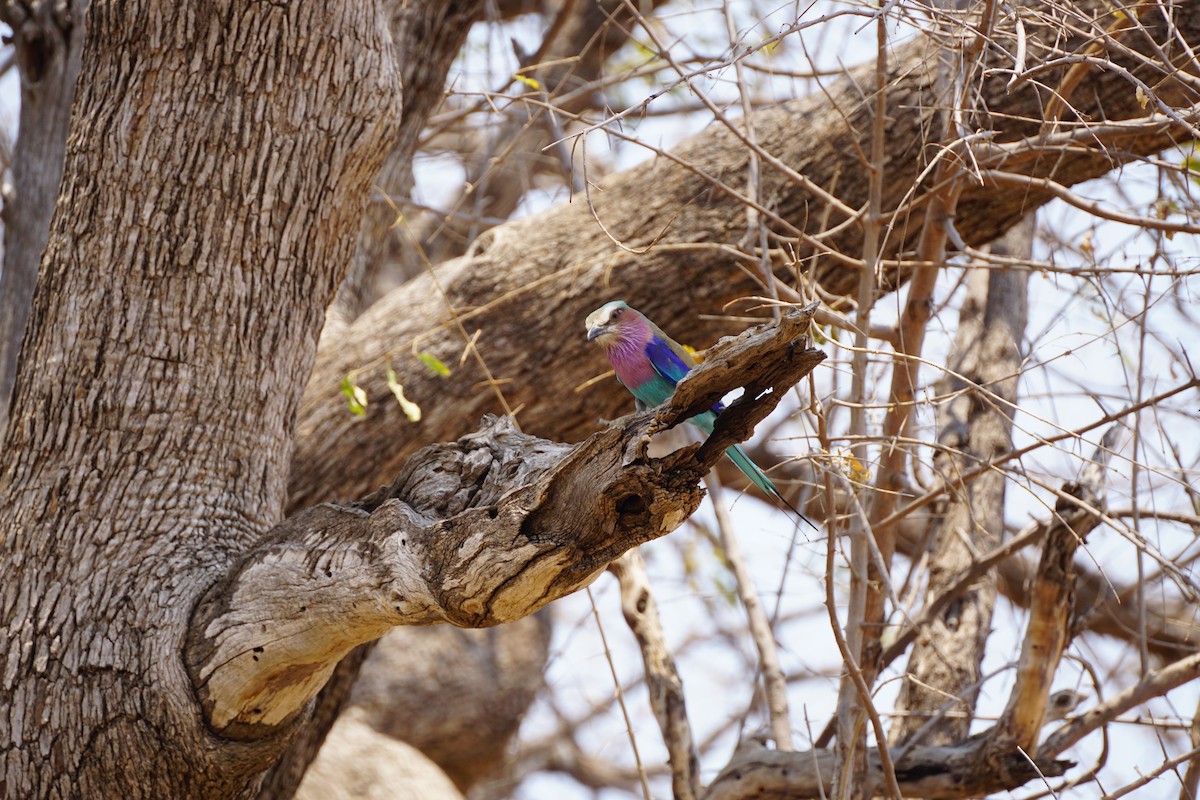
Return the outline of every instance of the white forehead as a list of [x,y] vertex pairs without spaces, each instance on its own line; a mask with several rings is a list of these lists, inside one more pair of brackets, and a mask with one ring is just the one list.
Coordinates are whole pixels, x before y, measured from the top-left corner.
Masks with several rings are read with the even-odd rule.
[[590,314],[585,321],[586,326],[589,328],[607,323],[615,310],[627,308],[625,301],[618,300],[607,303]]

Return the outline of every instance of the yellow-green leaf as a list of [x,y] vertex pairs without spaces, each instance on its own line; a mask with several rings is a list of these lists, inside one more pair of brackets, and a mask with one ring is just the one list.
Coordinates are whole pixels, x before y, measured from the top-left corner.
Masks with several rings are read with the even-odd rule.
[[1183,167],[1188,173],[1190,178],[1200,186],[1200,150],[1196,150],[1183,161]]
[[1149,97],[1140,85],[1136,87],[1135,96],[1137,101],[1142,109],[1146,108],[1149,102]]
[[360,417],[365,416],[368,399],[365,390],[354,382],[351,375],[347,375],[342,381],[340,385],[341,392],[347,399],[348,410],[353,414]]
[[656,52],[640,42],[635,40],[632,45],[640,55],[647,58],[656,58],[659,56]]
[[399,404],[402,410],[410,422],[419,422],[421,418],[421,410],[419,406],[405,397],[402,386],[399,382],[393,368],[389,365],[386,370],[387,385]]
[[534,90],[540,90],[542,87],[539,81],[535,79],[517,72],[513,77],[516,80]]
[[417,354],[418,359],[433,373],[440,376],[450,376],[451,370],[442,361],[432,354],[422,352]]
[[731,582],[724,581],[719,578],[714,578],[713,582],[716,592],[729,606],[734,607],[738,606],[739,600],[735,587]]

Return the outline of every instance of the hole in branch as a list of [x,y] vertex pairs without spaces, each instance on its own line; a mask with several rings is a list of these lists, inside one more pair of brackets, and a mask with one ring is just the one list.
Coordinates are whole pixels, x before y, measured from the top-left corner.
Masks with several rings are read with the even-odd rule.
[[645,501],[640,495],[634,494],[629,494],[619,499],[616,504],[616,509],[620,515],[635,514],[633,515],[644,513],[647,508]]

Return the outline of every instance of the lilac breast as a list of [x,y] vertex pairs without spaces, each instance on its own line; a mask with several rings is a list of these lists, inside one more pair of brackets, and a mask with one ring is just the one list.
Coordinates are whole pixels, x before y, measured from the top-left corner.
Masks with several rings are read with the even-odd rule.
[[630,343],[632,346],[623,343],[608,350],[608,358],[619,380],[627,387],[632,388],[639,387],[656,377],[656,373],[642,345]]

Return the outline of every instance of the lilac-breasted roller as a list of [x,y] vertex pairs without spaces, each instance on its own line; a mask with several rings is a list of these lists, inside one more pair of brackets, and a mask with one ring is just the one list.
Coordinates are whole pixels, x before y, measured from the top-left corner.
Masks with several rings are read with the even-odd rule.
[[[641,313],[622,300],[606,303],[586,318],[587,340],[601,343],[618,380],[634,397],[638,411],[663,404],[671,397],[677,384],[697,364],[690,353]],[[726,454],[753,484],[770,497],[777,499],[811,525],[809,521],[784,500],[773,483],[738,445],[726,449]],[[715,420],[724,408],[718,401],[710,410],[692,417],[688,422],[699,429],[707,436],[713,432]]]

